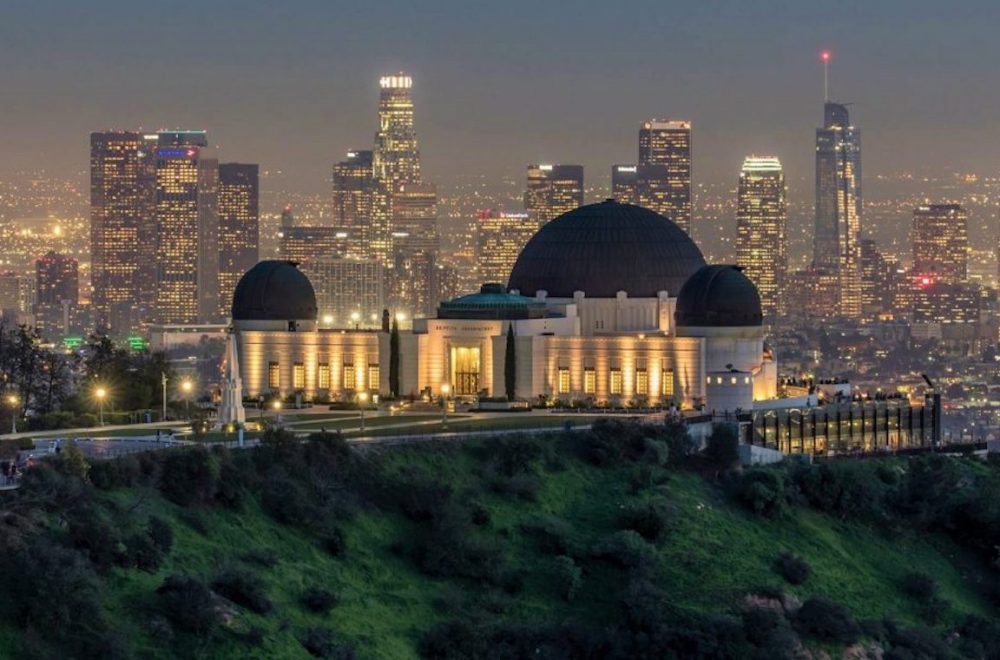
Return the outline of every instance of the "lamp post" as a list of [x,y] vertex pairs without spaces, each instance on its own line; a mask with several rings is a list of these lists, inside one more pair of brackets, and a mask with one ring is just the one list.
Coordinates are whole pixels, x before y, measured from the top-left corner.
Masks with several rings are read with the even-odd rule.
[[190,421],[190,395],[193,389],[193,382],[189,379],[185,379],[182,383],[182,390],[185,396],[185,412],[186,416]]
[[16,394],[10,394],[7,398],[7,402],[11,408],[12,422],[11,431],[12,435],[17,433],[16,424],[17,412],[17,408],[19,400]]
[[360,414],[360,431],[363,433],[365,430],[365,406],[368,399],[368,393],[365,391],[360,391],[357,396],[359,402]]
[[355,330],[358,330],[359,326],[360,317],[360,313],[357,311],[351,313],[351,319],[355,326]]
[[161,422],[165,422],[167,418],[167,386],[168,380],[166,372],[161,373],[162,395],[162,413]]
[[446,383],[441,384],[442,402],[442,427],[443,429],[447,428],[448,397],[450,390],[450,385]]
[[107,390],[102,386],[98,386],[95,391],[95,397],[97,398],[99,405],[99,427],[104,425],[103,417],[103,413],[104,401],[107,395]]
[[326,327],[331,327],[334,321],[334,316],[328,313],[323,316],[323,322]]

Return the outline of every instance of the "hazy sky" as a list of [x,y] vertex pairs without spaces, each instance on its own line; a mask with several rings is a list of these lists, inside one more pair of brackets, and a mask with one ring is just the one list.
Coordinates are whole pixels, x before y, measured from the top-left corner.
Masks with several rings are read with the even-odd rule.
[[822,72],[817,53],[824,48],[832,50],[831,97],[853,103],[854,122],[862,127],[866,177],[891,170],[959,168],[994,174],[1000,164],[1000,3],[932,0],[674,2],[458,1],[216,0],[156,2],[137,0],[4,0],[0,20],[0,170],[46,169],[62,174],[87,169],[87,133],[104,128],[205,128],[224,159],[258,162],[266,169],[284,169],[302,190],[325,190],[330,166],[348,147],[371,147],[380,74],[403,69],[414,75],[417,126],[427,179],[463,173],[520,177],[530,161],[584,163],[590,181],[606,177],[611,163],[635,160],[637,124],[647,116],[693,119],[696,180],[733,180],[744,155],[753,152],[779,155],[790,178],[812,177],[813,130],[822,117]]

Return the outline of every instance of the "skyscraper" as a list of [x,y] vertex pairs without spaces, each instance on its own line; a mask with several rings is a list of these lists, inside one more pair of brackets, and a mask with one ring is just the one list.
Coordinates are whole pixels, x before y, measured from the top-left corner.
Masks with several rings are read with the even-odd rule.
[[218,204],[219,230],[219,315],[224,319],[227,315],[235,287],[242,275],[256,264],[259,258],[259,169],[257,164],[223,163],[219,165]]
[[838,300],[830,301],[836,308],[840,316],[857,319],[861,313],[860,254],[859,239],[862,215],[860,130],[850,124],[848,110],[844,105],[827,101],[824,106],[824,127],[816,130],[815,221],[813,267],[836,274],[839,282]]
[[580,165],[566,165],[532,164],[527,167],[527,188],[524,199],[525,210],[536,224],[536,227],[540,227],[556,217],[583,205],[584,168]]
[[966,282],[968,278],[968,260],[969,246],[967,228],[968,216],[966,210],[958,204],[935,204],[918,206],[914,211],[911,238],[913,261],[913,272],[915,276],[946,284],[957,284]]
[[90,139],[91,261],[92,298],[99,326],[123,334],[132,329],[130,322],[112,322],[123,316],[137,321],[136,308],[153,302],[155,287],[155,153],[157,136],[126,131],[92,132]]
[[760,294],[763,312],[766,319],[772,322],[783,312],[782,300],[787,269],[787,235],[786,186],[781,164],[778,158],[749,156],[744,161],[739,179],[738,190],[736,255],[738,265],[744,268],[745,273],[756,285]]
[[479,212],[477,222],[475,262],[478,270],[479,283],[497,283],[506,284],[518,255],[539,227],[527,213],[510,213],[485,210]]
[[393,259],[393,197],[400,185],[421,182],[419,149],[414,126],[414,107],[411,92],[413,79],[404,73],[380,78],[380,97],[378,107],[379,127],[376,134],[373,155],[373,168],[376,186],[373,197],[373,208],[369,239],[371,255],[381,263],[388,265]]
[[437,200],[436,187],[432,184],[418,183],[398,184],[393,196],[393,217],[392,226],[393,264],[389,273],[390,301],[394,308],[404,310],[412,316],[431,313],[438,301],[433,298],[428,270],[438,266],[440,261],[440,239],[437,224]]
[[172,131],[159,134],[156,156],[156,212],[157,228],[156,259],[157,273],[156,318],[161,324],[184,324],[219,320],[219,310],[218,171],[218,162],[208,145],[205,131]]
[[[662,173],[662,193],[648,196],[646,205],[653,210],[666,216],[687,232],[691,232],[692,204],[692,162],[691,139],[692,127],[690,121],[668,121],[652,119],[640,125],[638,166],[658,165],[666,167]],[[657,190],[661,187],[654,184],[653,171],[649,171],[649,190]]]
[[611,196],[620,203],[628,203],[632,204],[636,203],[638,179],[637,166],[633,164],[614,164],[612,168],[611,188],[612,192]]
[[36,304],[60,304],[64,301],[69,301],[74,304],[79,303],[79,265],[77,259],[71,256],[51,251],[36,261]]
[[385,307],[385,268],[375,261],[324,256],[303,264],[302,269],[314,286],[320,322],[327,327],[348,327],[352,320],[352,314],[357,313],[359,322],[367,326],[372,324],[372,314],[380,323],[382,311]]
[[353,150],[348,151],[346,159],[333,165],[332,184],[333,224],[346,229],[353,230],[360,235],[362,241],[366,246],[370,239],[369,235],[375,197],[376,180],[374,174],[373,151]]

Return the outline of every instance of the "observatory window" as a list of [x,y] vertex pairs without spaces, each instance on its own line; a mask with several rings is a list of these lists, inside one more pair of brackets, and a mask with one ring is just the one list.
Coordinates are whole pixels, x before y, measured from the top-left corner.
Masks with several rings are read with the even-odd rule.
[[318,364],[318,389],[330,389],[330,369],[329,365],[325,363]]
[[623,382],[621,369],[616,368],[611,370],[610,375],[610,394],[615,395],[620,395],[622,391]]
[[276,391],[280,389],[280,370],[278,362],[269,362],[268,367],[268,388],[271,390]]
[[293,389],[298,390],[305,389],[305,368],[303,363],[299,362],[293,364]]
[[584,369],[584,394],[594,395],[596,391],[596,373],[594,367]]
[[558,394],[566,394],[570,392],[571,381],[570,374],[570,370],[567,368],[558,368]]

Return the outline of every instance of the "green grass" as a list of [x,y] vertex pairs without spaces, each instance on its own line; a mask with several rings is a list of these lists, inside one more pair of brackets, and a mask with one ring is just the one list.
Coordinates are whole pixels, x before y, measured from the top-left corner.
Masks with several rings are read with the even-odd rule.
[[[406,415],[382,416],[366,416],[365,421],[366,429],[373,428],[398,425],[404,427],[409,424],[441,419],[439,414],[408,414]],[[289,429],[297,432],[316,431],[321,429],[334,430],[360,427],[360,416],[355,413],[352,417],[345,419],[338,419],[315,421],[291,425]],[[458,417],[465,417],[463,414]]]
[[[786,518],[774,521],[757,518],[729,500],[718,486],[694,473],[671,471],[667,482],[637,497],[629,485],[636,468],[634,463],[598,468],[563,452],[561,468],[543,469],[538,501],[530,502],[484,490],[480,477],[482,442],[459,444],[437,443],[364,449],[364,456],[379,458],[390,472],[420,468],[451,488],[459,500],[476,500],[489,511],[491,521],[483,534],[504,542],[506,558],[526,573],[525,588],[515,597],[503,618],[541,622],[575,621],[602,629],[610,624],[618,611],[624,573],[600,561],[589,562],[580,594],[572,604],[555,597],[551,557],[542,554],[520,526],[542,513],[563,518],[573,526],[575,542],[588,549],[613,530],[621,507],[638,497],[662,496],[671,504],[673,524],[658,552],[662,586],[674,607],[698,613],[736,613],[744,596],[759,586],[776,585],[803,598],[821,593],[845,604],[861,619],[891,616],[914,623],[920,620],[914,604],[898,586],[907,571],[918,570],[935,575],[949,608],[947,622],[969,613],[995,618],[997,613],[972,585],[987,575],[982,567],[943,537],[928,535],[889,536],[881,530],[796,508]],[[210,508],[181,509],[152,492],[122,491],[100,495],[139,516],[157,513],[170,521],[176,535],[174,550],[157,573],[114,569],[104,588],[112,620],[121,622],[141,658],[167,658],[178,650],[150,639],[142,626],[155,613],[155,590],[168,574],[195,574],[209,580],[225,567],[244,564],[240,558],[250,549],[272,553],[279,561],[274,568],[249,567],[263,578],[276,609],[265,617],[240,609],[231,629],[238,632],[262,630],[265,643],[256,649],[225,633],[208,647],[189,649],[191,657],[308,658],[297,639],[309,627],[328,627],[353,645],[361,658],[415,658],[420,634],[451,617],[442,603],[470,604],[483,595],[483,586],[456,579],[432,579],[420,574],[409,560],[393,551],[393,544],[410,542],[418,525],[396,514],[365,506],[343,525],[349,547],[345,558],[331,558],[309,534],[274,522],[252,499],[240,513]],[[787,586],[771,568],[776,555],[787,550],[806,558],[814,574],[802,587]],[[318,585],[338,593],[341,602],[327,617],[309,613],[299,604],[303,591]],[[9,647],[16,634],[0,627],[0,651]],[[208,531],[200,534],[186,521],[199,516]]]

